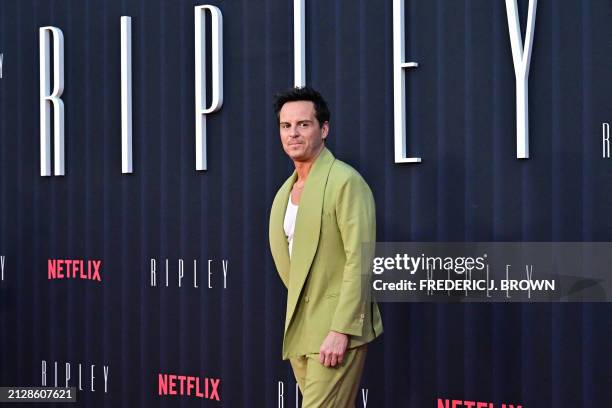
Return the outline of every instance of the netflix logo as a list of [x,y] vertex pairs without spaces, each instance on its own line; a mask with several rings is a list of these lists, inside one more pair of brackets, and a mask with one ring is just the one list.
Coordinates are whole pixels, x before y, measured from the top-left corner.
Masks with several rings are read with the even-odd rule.
[[63,279],[77,279],[92,280],[100,282],[102,281],[100,273],[101,273],[102,260],[62,259],[48,259],[48,280]]
[[175,396],[190,396],[198,398],[220,401],[219,389],[220,383],[220,379],[215,378],[190,376],[171,374],[160,374],[158,376],[158,395]]
[[492,402],[474,401],[451,399],[453,400],[438,398],[437,401],[437,408],[523,408],[522,404],[512,404],[506,403],[496,404]]

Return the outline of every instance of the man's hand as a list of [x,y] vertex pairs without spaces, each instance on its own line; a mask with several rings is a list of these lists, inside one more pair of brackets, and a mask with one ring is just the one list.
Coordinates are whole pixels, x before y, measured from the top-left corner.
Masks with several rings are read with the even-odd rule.
[[348,335],[334,331],[330,331],[320,347],[319,361],[326,367],[333,367],[343,362],[345,352],[348,345]]

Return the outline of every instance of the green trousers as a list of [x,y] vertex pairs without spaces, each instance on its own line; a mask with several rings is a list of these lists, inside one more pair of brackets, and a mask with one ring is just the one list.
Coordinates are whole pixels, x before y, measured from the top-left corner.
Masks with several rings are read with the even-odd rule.
[[358,391],[364,366],[367,349],[367,343],[356,348],[347,350],[342,364],[334,367],[326,367],[319,362],[319,353],[289,359],[303,397],[302,402],[302,408],[353,408]]

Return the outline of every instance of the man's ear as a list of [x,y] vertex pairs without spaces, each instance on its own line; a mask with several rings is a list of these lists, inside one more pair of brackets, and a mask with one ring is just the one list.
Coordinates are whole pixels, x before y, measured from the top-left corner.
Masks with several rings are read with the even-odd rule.
[[329,122],[327,121],[323,123],[322,128],[322,139],[325,141],[329,133]]

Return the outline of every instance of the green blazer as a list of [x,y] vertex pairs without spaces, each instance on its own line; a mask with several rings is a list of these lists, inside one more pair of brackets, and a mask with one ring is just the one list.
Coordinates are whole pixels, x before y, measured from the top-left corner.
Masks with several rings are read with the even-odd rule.
[[288,292],[283,345],[283,359],[319,352],[319,348],[331,329],[349,335],[349,349],[371,341],[383,332],[382,322],[378,306],[371,296],[371,287],[362,278],[362,261],[371,265],[371,255],[362,256],[362,243],[375,244],[375,203],[369,187],[357,171],[347,164],[336,159],[325,146],[311,168],[302,193],[297,214],[291,261],[289,257],[287,240],[283,226],[285,213],[291,189],[298,176],[295,171],[284,183],[276,194],[270,214],[269,237],[272,255],[278,272]]

